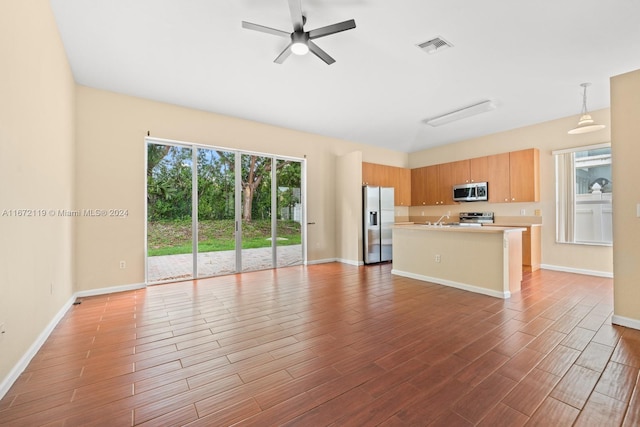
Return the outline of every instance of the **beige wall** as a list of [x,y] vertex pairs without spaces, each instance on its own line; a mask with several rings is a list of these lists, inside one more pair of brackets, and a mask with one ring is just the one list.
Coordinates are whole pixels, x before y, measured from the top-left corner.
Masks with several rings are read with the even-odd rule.
[[[5,323],[6,331],[0,338],[0,396],[4,393],[3,386],[21,372],[17,364],[73,295],[73,219],[51,215],[49,209],[73,209],[74,159],[74,83],[48,1],[42,0],[0,1],[0,323]],[[15,217],[12,209],[43,209],[47,216]]]
[[638,163],[640,157],[640,70],[611,78],[612,141],[613,173],[612,179],[616,189],[616,196],[613,203],[614,211],[614,271],[615,275],[614,292],[614,322],[640,329],[640,218],[637,210],[640,203],[640,169]]
[[[346,242],[357,230],[337,228],[336,191],[341,184],[336,179],[337,157],[356,151],[362,151],[362,160],[367,161],[388,159],[390,163],[401,165],[406,163],[407,154],[238,119],[122,95],[85,87],[77,87],[77,168],[76,195],[79,208],[92,209],[129,209],[128,218],[77,218],[77,290],[82,291],[144,282],[144,231],[145,217],[144,206],[145,190],[144,186],[145,138],[148,130],[153,137],[296,157],[307,157],[308,222],[316,223],[308,227],[308,261],[313,262],[353,256],[352,242]],[[119,260],[126,261],[127,269],[119,269]]]
[[358,265],[363,260],[362,231],[362,194],[361,190],[362,180],[362,152],[357,151],[341,156],[337,159],[336,172],[337,179],[336,196],[337,258],[342,262]]
[[[553,150],[575,147],[611,141],[609,109],[604,109],[591,113],[596,122],[606,124],[606,129],[592,133],[581,135],[568,135],[567,131],[577,124],[577,115],[456,143],[409,154],[409,164],[411,168],[530,148],[539,148],[540,154],[541,201],[537,203],[491,203],[477,202],[441,207],[412,207],[409,212],[412,217],[421,216],[423,212],[427,216],[439,216],[449,209],[454,216],[461,211],[493,211],[497,217],[518,217],[523,208],[527,217],[533,217],[536,209],[540,209],[542,217],[542,263],[549,266],[571,269],[598,274],[611,274],[613,270],[613,251],[611,246],[594,246],[567,244],[556,244],[555,239],[555,182]],[[536,223],[540,218],[527,218]],[[616,186],[616,194],[620,189]]]

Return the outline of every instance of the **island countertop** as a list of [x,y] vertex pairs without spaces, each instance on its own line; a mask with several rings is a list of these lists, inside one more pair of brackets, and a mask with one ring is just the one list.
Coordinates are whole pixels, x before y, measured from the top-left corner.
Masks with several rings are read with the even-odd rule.
[[469,226],[449,225],[439,226],[415,223],[411,224],[396,224],[393,229],[407,229],[423,231],[463,232],[480,233],[498,233],[521,232],[526,231],[526,228],[521,226],[496,226],[492,225],[480,226]]

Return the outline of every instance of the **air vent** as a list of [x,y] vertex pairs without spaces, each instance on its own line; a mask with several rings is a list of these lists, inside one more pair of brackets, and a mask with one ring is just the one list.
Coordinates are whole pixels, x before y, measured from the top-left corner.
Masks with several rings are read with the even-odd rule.
[[453,46],[452,44],[442,38],[438,36],[438,37],[432,39],[428,41],[418,44],[417,46],[424,51],[429,54],[433,54],[442,50]]

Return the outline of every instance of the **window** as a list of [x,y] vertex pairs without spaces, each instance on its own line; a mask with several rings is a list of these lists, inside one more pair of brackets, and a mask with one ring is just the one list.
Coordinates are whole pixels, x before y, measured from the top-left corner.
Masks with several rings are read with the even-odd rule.
[[613,240],[612,225],[612,194],[613,184],[611,180],[611,147],[610,143],[596,145],[564,150],[554,151],[556,168],[556,241],[560,243],[592,244],[597,245],[611,245]]

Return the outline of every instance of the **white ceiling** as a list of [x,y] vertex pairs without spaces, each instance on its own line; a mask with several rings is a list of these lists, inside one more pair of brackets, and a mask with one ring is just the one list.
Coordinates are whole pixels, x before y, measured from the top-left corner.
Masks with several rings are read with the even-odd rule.
[[[357,28],[315,40],[317,44],[338,62],[329,66],[313,55],[291,56],[281,65],[272,62],[287,44],[287,39],[241,28],[243,20],[291,32],[288,0],[50,0],[77,84],[93,87],[333,137],[408,152],[568,116],[579,114],[582,101],[581,82],[592,82],[588,92],[588,109],[595,110],[609,106],[609,77],[640,68],[640,0],[549,0],[527,1],[501,0],[399,0],[302,0],[302,9],[307,18],[305,31],[354,18]],[[439,127],[426,126],[422,120],[487,98],[499,105],[496,110]],[[429,56],[415,45],[439,35],[455,46]]]

